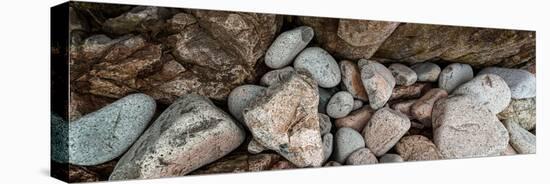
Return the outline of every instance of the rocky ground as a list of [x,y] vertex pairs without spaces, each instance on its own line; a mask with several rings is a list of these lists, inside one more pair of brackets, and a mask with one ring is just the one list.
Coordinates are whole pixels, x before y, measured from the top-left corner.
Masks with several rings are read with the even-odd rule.
[[536,135],[535,32],[434,25],[276,15],[249,13],[101,4],[72,2],[70,10],[70,100],[68,111],[52,112],[52,174],[72,182],[151,178],[201,174],[259,171],[297,168],[371,164],[536,153]]

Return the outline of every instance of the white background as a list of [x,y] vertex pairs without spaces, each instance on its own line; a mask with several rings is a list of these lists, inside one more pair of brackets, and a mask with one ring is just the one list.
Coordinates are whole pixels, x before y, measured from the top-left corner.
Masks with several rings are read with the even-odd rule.
[[[240,174],[231,174],[134,181],[128,183],[228,183],[352,183],[481,183],[547,183],[550,175],[549,158],[548,113],[548,77],[549,39],[549,17],[550,6],[542,0],[505,1],[457,0],[445,3],[441,0],[419,1],[407,0],[397,1],[379,0],[374,2],[341,0],[321,1],[275,0],[157,0],[149,2],[145,0],[102,0],[98,2],[113,2],[208,9],[219,9],[303,15],[338,17],[456,25],[536,30],[537,42],[537,112],[537,154],[517,156],[390,164],[317,169],[308,169]],[[0,120],[0,183],[63,183],[49,177],[49,43],[49,7],[64,2],[59,0],[12,1],[2,1],[0,21]]]

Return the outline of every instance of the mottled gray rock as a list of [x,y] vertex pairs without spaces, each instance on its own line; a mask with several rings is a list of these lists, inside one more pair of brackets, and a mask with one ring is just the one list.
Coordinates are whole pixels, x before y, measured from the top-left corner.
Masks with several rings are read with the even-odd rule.
[[360,133],[355,130],[350,128],[345,127],[338,129],[338,130],[335,135],[333,156],[334,160],[340,163],[344,163],[350,154],[354,152],[354,151],[365,147],[365,143]]
[[504,124],[509,133],[511,146],[520,154],[532,154],[536,153],[536,136],[524,129],[516,123],[505,120],[503,124]]
[[330,132],[331,128],[332,128],[332,124],[329,116],[321,113],[318,114],[319,118],[320,130],[321,135],[323,135]]
[[290,66],[288,66],[277,70],[273,70],[268,72],[264,74],[260,80],[260,85],[266,86],[270,86],[276,83],[278,83],[282,81],[282,80],[293,72],[294,72],[294,68]]
[[467,158],[489,156],[494,156],[498,155],[505,150],[508,143],[509,138],[507,130],[492,112],[475,100],[468,96],[451,96],[447,98],[439,100],[435,103],[432,114],[434,135],[433,136],[434,143],[439,149],[444,158]]
[[456,87],[460,86],[460,85],[469,81],[473,78],[473,70],[471,66],[467,64],[454,63],[445,67],[440,73],[438,81],[439,88],[445,89],[449,93],[453,91]]
[[229,115],[214,105],[208,98],[192,94],[188,94],[181,97],[168,107],[125,154],[118,162],[108,180],[119,180],[149,178],[154,178],[184,175],[202,166],[212,162],[224,156],[239,146],[245,140],[245,131]]
[[419,135],[412,135],[410,136],[405,136],[396,144],[395,148],[397,152],[405,161],[412,161],[433,160],[438,160],[442,158],[442,156],[439,150],[433,142],[426,137]]
[[361,73],[360,69],[356,63],[346,60],[342,60],[340,63],[340,68],[342,76],[342,83],[346,90],[351,93],[354,98],[366,101],[368,100],[368,97],[362,82],[361,77]]
[[247,148],[248,152],[253,154],[257,154],[262,152],[263,151],[267,149],[262,145],[253,139],[248,143]]
[[426,127],[431,127],[432,123],[432,116],[433,104],[438,100],[442,98],[446,98],[448,96],[447,91],[440,88],[433,88],[425,94],[413,104],[410,108],[410,113],[413,117],[419,121]]
[[333,94],[337,92],[337,89],[335,88],[325,89],[327,88],[318,88],[319,95],[319,99],[318,112],[321,113],[326,113],[326,109],[328,102],[333,95]]
[[303,50],[296,58],[294,62],[294,69],[304,69],[311,73],[312,77],[317,82],[320,87],[329,88],[334,87],[340,83],[341,79],[341,75],[339,67],[335,59],[326,51],[321,48],[317,47],[310,47]]
[[415,71],[405,65],[398,63],[393,63],[395,64],[391,64],[388,68],[391,72],[393,76],[395,79],[397,85],[400,85],[409,86],[413,84],[417,81],[417,75]]
[[387,163],[402,162],[404,161],[402,157],[400,155],[396,154],[384,154],[384,155],[380,157],[379,162],[382,163]]
[[363,107],[363,101],[359,100],[354,100],[352,111],[359,109],[362,107]]
[[352,95],[349,92],[345,91],[340,91],[333,95],[330,99],[327,105],[327,110],[326,108],[327,115],[333,118],[341,118],[346,116],[353,110],[354,102]]
[[326,133],[328,134],[324,134],[322,138],[323,144],[323,153],[324,157],[323,162],[326,162],[329,158],[330,157],[332,152],[333,152],[333,140],[334,142],[333,135],[330,133]]
[[536,79],[535,75],[525,70],[519,69],[515,69],[496,67],[489,67],[480,71],[477,75],[486,74],[493,74],[497,75],[503,79],[511,90],[511,97],[514,99],[520,99],[531,98],[536,96]]
[[359,60],[365,62],[365,64],[361,66],[361,78],[364,86],[368,95],[370,107],[374,109],[378,109],[385,105],[391,96],[396,83],[394,78],[390,70],[383,65],[375,61],[369,60],[365,61],[363,60]]
[[247,108],[243,112],[245,122],[251,133],[254,139],[260,143],[268,149],[275,151],[287,159],[298,167],[321,166],[323,162],[323,149],[317,107],[319,100],[317,85],[316,83],[308,72],[299,69],[280,83],[270,86],[262,96],[258,98]]
[[261,96],[266,91],[266,87],[254,85],[243,85],[233,89],[229,95],[227,100],[229,112],[239,121],[244,124],[244,120],[242,112],[245,108],[249,106],[251,102],[255,101],[257,97]]
[[375,155],[367,148],[361,148],[357,150],[350,154],[346,160],[346,165],[359,165],[376,164],[379,162],[378,161]]
[[51,159],[59,163],[67,163],[69,159],[69,146],[68,142],[69,136],[69,123],[58,115],[52,112],[50,117],[51,123],[50,121],[51,129]]
[[527,99],[512,99],[508,107],[501,112],[497,115],[501,120],[505,120],[519,124],[522,127],[527,130],[533,130],[536,126],[536,98],[529,98]]
[[304,49],[314,36],[314,30],[310,27],[305,26],[301,26],[282,33],[276,38],[268,49],[265,56],[265,62],[267,66],[274,69],[278,69],[283,67],[289,65],[298,54]]
[[511,95],[510,90],[503,79],[496,75],[490,74],[483,74],[477,76],[468,82],[463,84],[456,88],[453,92],[454,95],[465,95],[469,96],[480,103],[486,107],[495,114],[497,114],[506,108],[509,104],[511,100]]
[[368,123],[365,127],[363,131],[363,136],[367,147],[377,156],[381,156],[393,147],[399,140],[409,129],[411,125],[410,120],[403,114],[397,111],[391,109],[387,107],[377,110],[370,119]]
[[422,63],[418,63],[411,66],[411,69],[415,71],[417,75],[417,80],[421,82],[436,82],[438,79],[441,69],[439,66],[433,63],[429,62],[426,62]]

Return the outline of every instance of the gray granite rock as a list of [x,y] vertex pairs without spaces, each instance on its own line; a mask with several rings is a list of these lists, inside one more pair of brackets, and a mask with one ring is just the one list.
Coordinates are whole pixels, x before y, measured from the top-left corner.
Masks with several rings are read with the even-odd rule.
[[229,115],[214,105],[208,98],[192,94],[188,94],[181,97],[168,107],[125,154],[121,157],[110,176],[109,180],[119,180],[136,179],[155,178],[184,175],[202,166],[212,162],[224,156],[239,146],[245,140],[245,131]]
[[396,145],[395,149],[400,156],[406,161],[413,161],[434,160],[438,160],[442,158],[442,156],[439,150],[433,142],[426,137],[421,135],[412,135],[403,137]]
[[384,155],[380,157],[379,162],[382,163],[387,163],[402,162],[404,161],[402,157],[400,155],[396,154],[384,154]]
[[359,165],[376,164],[379,162],[378,161],[375,155],[367,148],[361,148],[351,153],[346,160],[346,165]]
[[508,121],[513,122],[518,124],[522,127],[527,130],[533,130],[536,126],[536,98],[529,98],[527,99],[512,99],[508,107],[498,114],[499,119]]
[[504,126],[505,126],[509,133],[511,146],[520,154],[535,154],[536,152],[536,136],[524,129],[516,123],[505,120],[504,122]]
[[433,126],[433,142],[439,149],[444,158],[467,158],[489,156],[496,156],[506,149],[509,138],[507,130],[493,113],[488,109],[477,101],[468,96],[450,96],[447,98],[438,100],[435,104],[432,112]]
[[327,115],[333,118],[341,118],[346,116],[353,110],[354,102],[352,95],[349,92],[345,91],[340,91],[333,95],[330,99],[327,105],[327,110],[326,108]]
[[337,88],[328,88],[330,89],[322,88],[318,88],[319,95],[319,99],[318,112],[321,113],[325,113],[326,115],[326,109],[328,102],[333,95],[334,94],[339,91],[338,90]]
[[422,63],[418,63],[411,66],[411,69],[415,71],[417,75],[417,80],[421,82],[436,82],[438,79],[441,69],[439,66],[433,63],[429,62],[426,62]]
[[369,99],[370,106],[374,109],[378,109],[384,106],[391,96],[393,89],[396,84],[395,80],[390,70],[383,65],[375,61],[369,60],[361,60],[359,61],[365,63],[359,67],[361,67],[361,78]]
[[405,65],[398,63],[393,63],[395,64],[391,64],[388,68],[391,72],[393,76],[395,79],[397,85],[409,86],[413,84],[417,81],[417,75],[415,71]]
[[382,156],[396,144],[400,139],[409,129],[411,125],[410,121],[407,116],[397,111],[391,109],[387,107],[377,110],[370,119],[368,123],[365,127],[363,131],[363,136],[367,147],[377,156]]
[[363,107],[363,101],[359,100],[354,100],[352,111],[359,109]]
[[329,116],[321,113],[318,114],[319,118],[320,131],[321,135],[323,135],[329,133],[332,127],[332,124]]
[[340,66],[342,77],[342,83],[346,90],[351,93],[354,98],[366,101],[368,100],[368,97],[362,82],[361,77],[361,73],[360,69],[356,63],[347,60],[343,60],[340,62]]
[[227,100],[229,112],[239,121],[244,124],[244,120],[242,112],[245,108],[249,106],[251,102],[255,101],[257,97],[261,96],[266,91],[266,87],[254,85],[249,85],[247,84],[234,88],[229,95]]
[[51,159],[59,163],[67,163],[69,159],[69,146],[68,142],[69,136],[69,123],[58,115],[52,112],[50,117],[51,123],[50,121],[51,135]]
[[334,160],[340,163],[344,163],[349,155],[354,152],[354,151],[365,147],[365,143],[363,138],[360,133],[355,130],[350,128],[345,127],[343,128],[339,128],[334,137],[334,150],[332,155],[333,155]]
[[471,97],[475,100],[482,104],[495,114],[497,114],[506,108],[509,104],[511,100],[511,94],[510,90],[503,79],[497,75],[491,74],[483,74],[477,76],[468,82],[461,85],[454,90],[452,94],[457,95],[466,95]]
[[294,71],[294,69],[292,66],[288,66],[277,70],[273,70],[268,72],[264,74],[260,80],[260,85],[266,86],[270,86],[276,83],[278,83],[282,81],[286,77]]
[[340,83],[341,79],[341,75],[339,67],[335,59],[326,51],[321,48],[317,47],[310,47],[303,50],[296,58],[294,62],[294,68],[307,70],[312,75],[313,79],[317,82],[320,87],[329,88],[334,87]]
[[314,30],[310,27],[305,26],[301,26],[291,30],[283,32],[276,38],[268,49],[265,56],[265,62],[267,66],[274,69],[278,69],[283,67],[289,65],[293,60],[307,45],[312,39],[314,35]]
[[323,162],[326,162],[329,158],[330,157],[332,152],[333,152],[333,143],[334,139],[332,134],[330,133],[326,133],[328,134],[324,134],[322,138],[323,144],[323,153],[324,157]]
[[511,90],[511,97],[514,99],[519,99],[532,98],[536,96],[536,79],[535,75],[525,70],[519,69],[513,69],[497,67],[487,67],[479,72],[478,75],[485,74],[493,74],[497,75],[503,79]]
[[460,86],[460,85],[469,81],[474,77],[473,72],[473,70],[471,66],[467,64],[454,63],[445,67],[440,73],[438,81],[439,88],[445,89],[449,93],[453,91],[456,87]]

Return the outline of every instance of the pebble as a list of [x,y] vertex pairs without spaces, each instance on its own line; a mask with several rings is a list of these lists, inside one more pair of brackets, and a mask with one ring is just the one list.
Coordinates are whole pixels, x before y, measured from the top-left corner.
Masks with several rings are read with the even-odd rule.
[[437,65],[433,63],[429,62],[425,62],[423,63],[418,63],[411,66],[411,69],[415,71],[417,75],[417,80],[421,82],[435,82],[437,81],[441,71],[441,68]]
[[389,101],[398,100],[411,99],[415,99],[421,97],[421,95],[433,88],[432,83],[419,83],[417,82],[412,85],[408,86],[397,86],[393,89],[392,94],[389,100]]
[[536,126],[536,98],[529,98],[527,99],[512,99],[508,107],[501,112],[497,115],[501,120],[505,120],[519,124],[523,128],[527,130],[533,130]]
[[376,164],[379,162],[378,161],[375,155],[367,148],[361,148],[355,151],[351,154],[349,156],[346,160],[346,165],[359,165]]
[[447,159],[452,158],[467,158],[491,156],[496,156],[506,149],[509,138],[507,130],[494,114],[488,109],[475,100],[468,96],[456,96],[452,95],[445,99],[438,100],[435,104],[432,112],[433,126],[433,141],[440,151],[443,157]]
[[497,75],[503,79],[506,83],[510,89],[511,93],[511,97],[514,99],[519,99],[532,98],[536,96],[536,79],[535,75],[525,70],[519,69],[513,69],[497,67],[487,67],[479,72],[478,75],[485,74],[493,74]]
[[406,115],[409,119],[413,119],[411,112],[411,106],[416,103],[417,99],[410,99],[412,100],[408,100],[396,103],[392,105],[391,104],[391,108]]
[[327,105],[327,110],[326,108],[327,115],[333,118],[341,118],[346,116],[352,111],[354,103],[354,100],[352,96],[349,92],[345,91],[340,91],[333,95],[330,99]]
[[361,67],[361,78],[364,86],[365,86],[371,108],[378,109],[384,106],[389,99],[392,94],[393,89],[396,83],[394,78],[390,70],[383,65],[375,61],[369,60],[365,61],[361,60],[367,63]]
[[477,76],[468,82],[463,84],[454,90],[453,93],[455,95],[465,95],[469,96],[483,105],[489,109],[493,114],[497,114],[505,109],[509,105],[511,98],[510,90],[503,79],[497,75],[491,74],[483,74]]
[[384,155],[380,157],[379,162],[382,163],[391,163],[400,162],[404,162],[403,158],[400,155],[396,154],[384,154]]
[[293,60],[308,44],[312,39],[314,35],[314,30],[310,27],[305,26],[301,26],[291,30],[281,33],[273,42],[266,52],[265,57],[265,62],[267,66],[273,69],[278,69],[286,66],[290,64]]
[[396,145],[395,149],[402,157],[406,161],[413,161],[434,160],[438,160],[442,158],[442,156],[439,150],[432,141],[425,137],[421,135],[412,135],[403,137]]
[[410,120],[403,114],[397,111],[391,109],[387,107],[377,110],[369,121],[365,127],[363,131],[363,136],[367,147],[377,156],[381,156],[393,147],[399,140],[409,129],[411,125]]
[[317,47],[310,47],[303,50],[296,58],[294,62],[294,69],[304,69],[311,73],[314,79],[320,87],[329,88],[337,86],[341,80],[341,75],[339,67],[335,59],[326,51],[321,48]]
[[423,96],[419,99],[411,106],[410,111],[411,115],[417,120],[421,122],[426,127],[431,127],[432,123],[432,111],[434,103],[438,100],[442,98],[446,98],[448,96],[447,91],[440,88],[434,88],[429,91]]
[[467,64],[453,63],[444,68],[440,73],[438,82],[439,88],[445,89],[449,93],[453,91],[456,87],[460,86],[460,85],[469,81],[473,78],[473,70],[471,66]]
[[258,142],[253,139],[251,140],[250,140],[247,146],[247,149],[249,153],[256,154],[260,153],[266,150],[266,148]]
[[347,116],[342,118],[336,119],[334,124],[336,128],[341,128],[345,127],[352,128],[358,132],[362,132],[363,129],[368,122],[375,111],[371,108],[368,106],[364,106],[360,109],[356,110],[352,112]]
[[391,72],[393,76],[395,79],[397,85],[400,85],[409,86],[413,84],[417,81],[417,75],[415,71],[405,65],[398,63],[392,63],[388,68]]
[[318,112],[321,113],[325,113],[326,115],[326,109],[328,102],[332,96],[332,95],[337,92],[336,90],[338,89],[334,88],[326,89],[324,88],[318,88],[319,95],[319,99]]
[[354,98],[366,101],[368,100],[368,97],[362,82],[361,77],[361,72],[359,68],[356,63],[347,60],[343,60],[340,62],[340,66],[342,77],[342,83],[346,89],[346,90],[350,92]]
[[508,131],[509,133],[511,146],[520,154],[535,154],[536,152],[536,136],[524,129],[516,123],[508,121],[504,121],[504,125]]
[[365,143],[360,133],[355,130],[350,128],[345,127],[338,129],[338,130],[335,135],[334,146],[333,156],[334,160],[340,163],[344,163],[350,154],[354,152],[354,151],[365,147]]
[[354,100],[352,111],[359,109],[362,107],[363,107],[363,101],[359,100]]
[[245,108],[249,106],[251,102],[255,101],[256,98],[262,95],[266,91],[266,87],[255,85],[249,85],[247,84],[234,88],[228,96],[228,110],[239,122],[244,123],[244,119],[242,113]]
[[326,162],[329,158],[330,157],[332,152],[333,152],[333,135],[330,133],[326,133],[328,134],[324,134],[322,138],[323,144],[323,153],[324,157],[323,162]]
[[238,147],[245,140],[245,133],[238,123],[233,120],[230,115],[217,107],[206,97],[192,94],[188,94],[181,97],[168,107],[121,158],[118,162],[108,180],[143,179],[185,175],[190,172],[223,157]]
[[294,68],[292,66],[288,66],[281,69],[275,70],[270,71],[264,74],[260,80],[260,85],[265,86],[269,86],[279,83],[287,77],[293,72],[294,72]]
[[67,163],[69,159],[69,155],[68,142],[67,143],[68,138],[69,130],[68,132],[69,123],[62,118],[58,115],[52,112],[50,117],[51,139],[51,159],[59,163]]
[[341,166],[343,165],[335,161],[327,161],[329,162],[325,163],[324,167]]
[[319,118],[320,131],[321,135],[323,135],[329,133],[332,127],[332,124],[329,116],[321,113],[318,114]]

